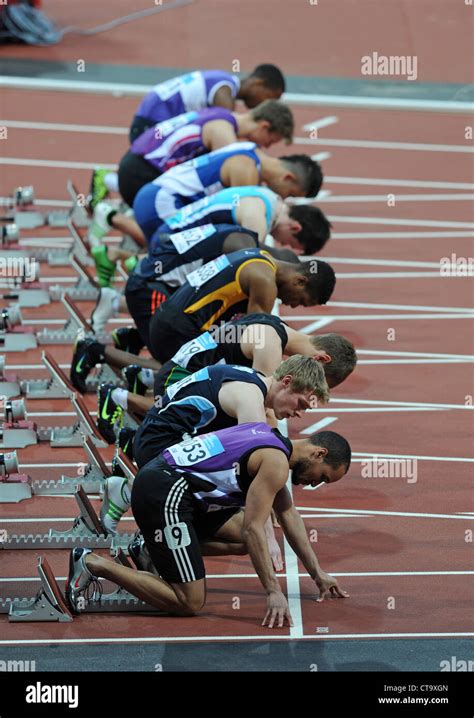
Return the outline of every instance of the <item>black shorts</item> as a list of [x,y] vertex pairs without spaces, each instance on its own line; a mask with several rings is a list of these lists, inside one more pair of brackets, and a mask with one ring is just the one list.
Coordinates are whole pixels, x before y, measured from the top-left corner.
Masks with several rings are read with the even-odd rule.
[[149,119],[136,115],[133,119],[129,132],[129,140],[131,144],[144,132],[149,128],[154,126],[156,123]]
[[191,487],[198,490],[203,488],[201,480],[189,473],[180,473],[167,465],[161,458],[148,464],[139,471],[133,483],[131,502],[133,514],[142,534],[151,559],[160,576],[169,583],[187,583],[205,578],[205,569],[201,551],[200,543],[213,537],[218,530],[240,509],[238,507],[206,513],[200,509],[191,491]]
[[158,361],[163,364],[172,358],[181,347],[184,344],[202,333],[201,329],[195,317],[185,313],[179,308],[174,307],[171,301],[161,306],[156,310],[150,323],[148,347],[153,357]]
[[168,386],[190,375],[192,372],[182,367],[170,360],[165,363],[154,375],[154,397],[163,396]]
[[147,347],[149,346],[149,335],[150,321],[156,309],[168,299],[171,293],[169,286],[162,282],[158,281],[149,281],[132,272],[128,279],[125,288],[125,297],[129,311],[136,325],[142,340]]
[[182,434],[174,433],[171,429],[168,433],[164,433],[162,424],[159,429],[153,420],[146,416],[135,433],[133,447],[133,458],[139,468],[141,468],[151,461],[155,460],[164,450],[173,445],[180,442],[183,438]]
[[161,173],[141,156],[128,151],[123,157],[119,164],[118,175],[118,180],[119,192],[129,207],[132,207],[136,195],[141,188],[158,177]]

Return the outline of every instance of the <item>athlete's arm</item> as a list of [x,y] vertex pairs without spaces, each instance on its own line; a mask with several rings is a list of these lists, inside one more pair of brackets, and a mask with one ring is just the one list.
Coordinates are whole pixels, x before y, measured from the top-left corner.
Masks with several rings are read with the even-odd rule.
[[249,235],[242,234],[235,232],[228,236],[225,240],[223,244],[223,252],[226,254],[241,250],[247,248],[256,248],[256,241]]
[[309,540],[305,526],[302,518],[294,506],[289,492],[286,486],[279,491],[274,500],[273,507],[288,542],[305,567],[308,573],[315,582],[320,592],[319,601],[331,596],[348,597],[348,594],[340,589],[337,580],[321,569],[312,545]]
[[257,233],[260,242],[263,242],[267,234],[268,229],[265,211],[265,206],[263,200],[257,197],[247,197],[241,198],[237,197],[238,201],[235,210],[235,217],[239,225],[247,228]]
[[219,392],[218,398],[221,406],[225,413],[236,419],[238,424],[253,422],[265,422],[265,414],[264,401],[262,392],[257,385],[245,382],[233,381],[231,382],[225,382]]
[[285,485],[288,474],[288,462],[283,452],[272,449],[262,449],[255,452],[250,458],[248,468],[252,473],[256,471],[255,477],[251,483],[246,498],[242,535],[247,547],[250,557],[264,589],[267,594],[267,610],[262,626],[268,621],[268,627],[273,627],[276,619],[278,627],[283,627],[285,617],[292,626],[292,621],[287,602],[272,567],[265,532],[265,524],[269,518],[272,506],[276,495]]
[[231,88],[227,85],[226,85],[219,88],[215,94],[213,99],[212,106],[218,106],[223,107],[230,110],[233,110],[235,105],[235,101],[232,95]]
[[262,373],[266,376],[271,376],[282,360],[282,344],[277,332],[274,327],[264,324],[252,324],[244,330],[240,344],[241,350],[245,357],[252,360],[252,368]]
[[237,142],[238,139],[231,123],[225,120],[214,120],[206,123],[203,128],[202,133],[202,139],[205,146],[209,151],[213,151],[230,144]]
[[225,160],[221,168],[220,176],[222,184],[227,187],[257,185],[259,184],[259,175],[255,161],[251,157],[243,155],[234,155]]
[[277,287],[275,279],[275,275],[269,264],[264,264],[261,262],[252,262],[243,269],[240,275],[240,283],[243,290],[248,297],[247,314],[259,312],[267,313],[271,313],[275,301],[277,297]]

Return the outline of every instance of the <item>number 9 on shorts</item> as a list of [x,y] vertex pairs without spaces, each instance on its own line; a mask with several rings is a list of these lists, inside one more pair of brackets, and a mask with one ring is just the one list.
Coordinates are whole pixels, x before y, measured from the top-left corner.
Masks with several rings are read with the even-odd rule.
[[179,522],[175,524],[166,526],[164,529],[164,534],[167,545],[172,550],[176,550],[188,546],[191,542],[191,541],[187,525],[183,522]]

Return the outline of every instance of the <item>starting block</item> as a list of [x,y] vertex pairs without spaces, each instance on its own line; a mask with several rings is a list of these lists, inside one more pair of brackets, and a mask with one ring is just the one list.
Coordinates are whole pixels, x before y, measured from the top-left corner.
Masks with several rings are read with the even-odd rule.
[[11,305],[7,308],[0,310],[0,350],[3,352],[22,352],[37,347],[37,341],[35,336],[32,331],[27,330],[21,326],[22,318],[20,308],[16,305]]
[[78,416],[78,420],[72,426],[62,427],[37,427],[37,437],[41,441],[50,441],[51,448],[74,447],[82,447],[84,441],[84,437],[88,436],[95,445],[101,448],[105,448],[109,445],[103,440],[82,398],[76,394],[72,394],[71,399],[72,405]]
[[96,301],[99,294],[100,288],[92,274],[85,264],[74,254],[70,259],[70,263],[78,273],[78,280],[75,286],[69,286],[54,285],[49,288],[49,297],[54,300],[60,300],[66,292],[73,302],[82,301]]
[[[69,318],[65,323],[62,329],[55,330],[45,329],[36,334],[36,339],[39,345],[44,345],[73,344],[76,340],[79,332],[85,335],[93,335],[94,333],[91,326],[75,303],[74,303],[67,292],[62,297],[62,301],[69,314]],[[111,341],[111,334],[95,334],[95,336],[100,342],[107,343]]]
[[80,514],[75,518],[71,527],[65,531],[57,531],[51,528],[48,533],[35,535],[28,534],[7,534],[7,538],[0,543],[0,549],[28,550],[47,549],[60,549],[78,547],[82,547],[94,549],[109,549],[111,554],[115,555],[120,548],[126,552],[134,534],[118,534],[113,536],[104,529],[83,487],[79,486],[74,495],[79,508]]
[[19,473],[19,469],[16,451],[9,453],[0,453],[0,503],[15,503],[31,497],[31,480],[29,476]]
[[[87,494],[98,494],[103,491],[104,482],[111,474],[111,472],[100,455],[90,438],[86,437],[84,441],[83,447],[89,459],[89,464],[79,464],[78,467],[79,474],[74,477],[61,476],[58,480],[45,479],[41,480],[36,480],[31,483],[31,487],[34,495],[74,495],[77,489],[79,482]],[[1,495],[1,483],[0,485],[0,497]]]
[[0,397],[7,399],[17,396],[21,393],[21,386],[17,379],[17,375],[11,372],[5,372],[5,356],[0,354]]
[[[65,227],[68,219],[72,216],[78,225],[87,226],[89,221],[85,207],[85,203],[72,182],[67,181],[67,191],[71,199],[71,207],[67,210],[57,210],[46,213],[36,210],[38,206],[35,202],[35,194],[33,186],[16,187],[13,191],[11,197],[0,198],[0,205],[6,210],[1,220],[15,223],[19,229],[34,229],[47,225],[58,228]],[[49,204],[44,199],[41,204]],[[55,202],[51,203],[54,207]]]
[[26,410],[23,399],[17,400],[5,400],[4,405],[4,420],[0,427],[0,449],[9,449],[24,448],[38,443],[37,428],[35,423],[27,420]]
[[[73,621],[73,615],[59,586],[46,558],[40,556],[37,567],[41,586],[35,598],[12,598],[0,599],[0,613],[8,613],[9,622],[69,622]],[[135,597],[124,589],[118,587],[113,593],[103,594],[99,597],[85,601],[81,614],[98,613],[143,613],[157,615],[167,615]],[[132,569],[134,568],[122,551],[118,550],[114,560],[120,564]]]

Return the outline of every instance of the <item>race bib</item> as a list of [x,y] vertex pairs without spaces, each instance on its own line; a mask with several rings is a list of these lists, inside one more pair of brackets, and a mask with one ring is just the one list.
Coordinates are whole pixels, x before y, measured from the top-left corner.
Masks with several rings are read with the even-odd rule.
[[223,453],[225,450],[219,439],[213,434],[198,436],[175,445],[168,448],[168,450],[178,466],[182,467],[192,465]]
[[175,524],[166,526],[163,533],[167,544],[170,549],[174,551],[181,548],[189,545],[191,541],[187,525],[183,522],[179,522]]
[[217,344],[209,333],[210,332],[205,332],[205,333],[183,345],[177,353],[172,357],[172,361],[181,367],[186,369],[192,357],[199,353],[216,348]]
[[224,269],[231,265],[226,255],[221,255],[220,257],[207,263],[201,267],[189,274],[187,278],[188,283],[195,288],[199,288]]
[[162,138],[166,137],[176,130],[188,124],[198,116],[198,112],[188,112],[177,116],[177,117],[162,121],[155,126],[155,136]]
[[173,384],[166,389],[166,395],[171,401],[174,397],[180,390],[189,385],[196,382],[209,379],[209,374],[207,368],[204,368]]
[[168,80],[162,83],[156,88],[156,92],[162,101],[166,101],[176,94],[182,91],[198,77],[198,72],[186,74],[186,75]]
[[202,226],[186,230],[176,233],[170,235],[170,240],[179,254],[184,254],[198,244],[214,234],[217,230],[213,224],[207,224]]

